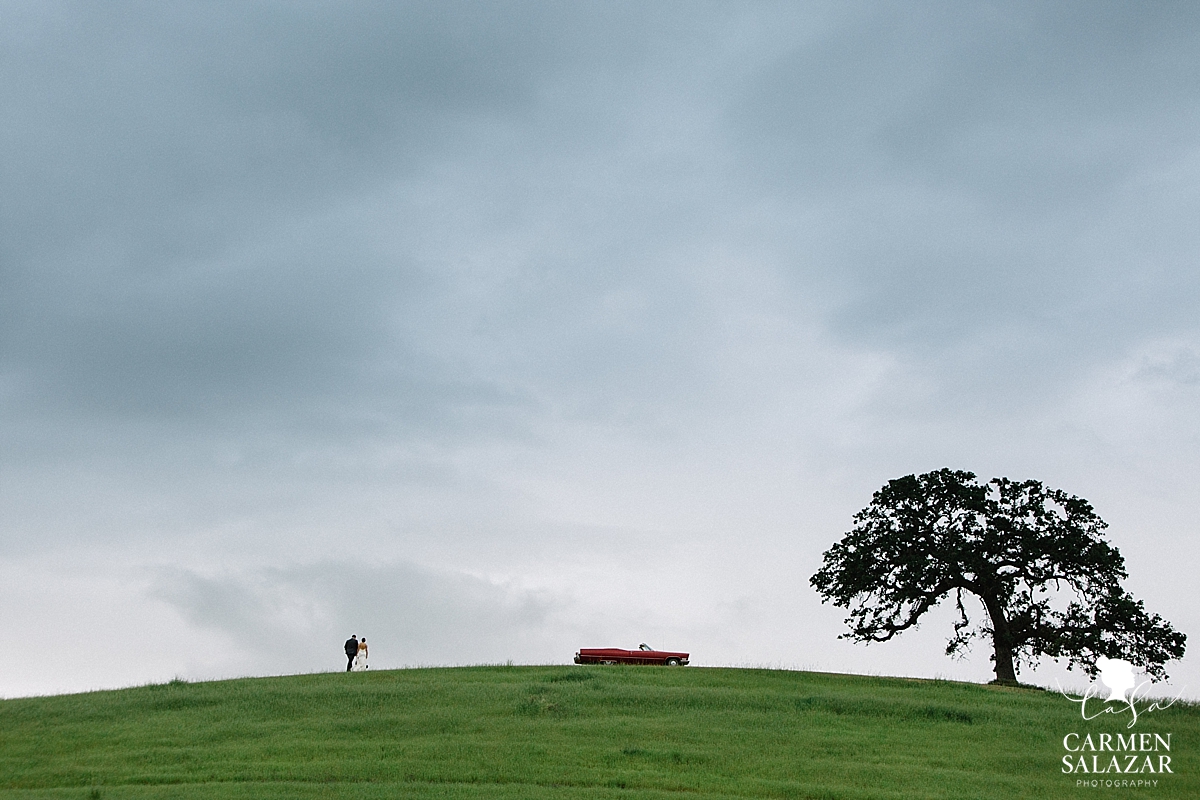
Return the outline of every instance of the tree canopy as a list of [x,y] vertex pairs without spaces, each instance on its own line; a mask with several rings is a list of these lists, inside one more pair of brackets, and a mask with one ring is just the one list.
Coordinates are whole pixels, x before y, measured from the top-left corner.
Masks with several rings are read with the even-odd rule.
[[[991,638],[996,682],[1015,683],[1018,668],[1042,657],[1066,659],[1068,669],[1078,666],[1094,677],[1096,657],[1121,658],[1140,666],[1155,680],[1166,677],[1164,663],[1183,656],[1186,637],[1120,587],[1127,575],[1121,554],[1103,538],[1106,525],[1087,501],[1033,480],[1019,482],[1000,477],[981,484],[971,472],[942,470],[890,480],[854,518],[854,528],[825,553],[822,568],[809,579],[824,601],[850,610],[848,639],[866,642],[886,641],[916,625],[926,611],[953,595],[958,615],[946,654],[961,654],[974,638]],[[980,600],[984,613],[977,621],[969,615],[964,593]]]

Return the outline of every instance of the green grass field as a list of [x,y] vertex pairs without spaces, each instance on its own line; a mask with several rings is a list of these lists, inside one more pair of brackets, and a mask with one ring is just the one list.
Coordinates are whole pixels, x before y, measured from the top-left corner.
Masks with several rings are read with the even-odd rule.
[[[1200,707],[1181,704],[1139,719],[1136,732],[1171,733],[1171,774],[1078,776],[1062,774],[1063,738],[1067,733],[1126,733],[1127,717],[1082,721],[1078,707],[1053,692],[954,683],[768,670],[643,667],[507,667],[499,666],[306,675],[190,684],[180,682],[105,692],[0,701],[0,798],[560,798],[990,798],[1094,796],[1200,797],[1196,752],[1200,741]],[[1159,781],[1148,788],[1078,787],[1080,778]]]

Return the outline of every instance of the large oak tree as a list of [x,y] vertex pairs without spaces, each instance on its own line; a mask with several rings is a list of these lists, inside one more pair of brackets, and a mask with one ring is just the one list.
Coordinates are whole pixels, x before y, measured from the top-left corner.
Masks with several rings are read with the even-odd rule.
[[[1102,538],[1106,526],[1087,501],[1031,480],[1019,482],[1000,477],[981,484],[971,472],[942,470],[890,480],[854,518],[854,528],[824,554],[824,565],[810,580],[825,601],[850,609],[848,639],[867,642],[886,641],[917,624],[925,611],[953,596],[959,616],[946,654],[960,653],[975,637],[991,637],[997,683],[1016,683],[1018,667],[1044,656],[1064,659],[1094,676],[1096,657],[1123,658],[1143,668],[1154,680],[1166,677],[1164,662],[1183,656],[1186,637],[1158,615],[1151,615],[1119,583],[1127,576],[1122,555]],[[973,623],[963,594],[972,595],[980,601],[985,614]]]

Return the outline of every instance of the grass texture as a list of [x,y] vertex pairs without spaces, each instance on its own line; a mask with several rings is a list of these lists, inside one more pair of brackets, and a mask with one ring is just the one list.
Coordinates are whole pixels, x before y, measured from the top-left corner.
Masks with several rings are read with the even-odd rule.
[[[1200,741],[1200,708],[1182,703],[1139,719],[1135,732],[1171,733],[1171,774],[1063,775],[1065,734],[1128,733],[1126,716],[1083,721],[1078,707],[1054,692],[958,683],[768,670],[646,667],[510,667],[498,666],[305,675],[189,684],[181,682],[83,694],[0,701],[0,798],[138,798],[421,798],[506,798],[520,799],[811,798],[823,800],[886,798],[1200,797],[1196,752]],[[1135,789],[1103,784],[1112,780],[1158,781]],[[1096,778],[1097,788],[1077,783]]]

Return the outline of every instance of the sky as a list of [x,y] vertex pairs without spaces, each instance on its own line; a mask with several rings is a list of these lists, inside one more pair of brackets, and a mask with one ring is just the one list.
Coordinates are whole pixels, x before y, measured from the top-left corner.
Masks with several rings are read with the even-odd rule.
[[[343,670],[342,641],[366,635],[373,668],[492,663],[568,663],[579,647],[650,645],[691,652],[693,665],[773,667],[986,681],[993,675],[984,643],[959,661],[945,656],[952,602],[894,642],[867,646],[838,639],[846,611],[823,604],[807,581],[874,492],[892,478],[945,467],[1044,483],[1090,500],[1128,563],[1127,589],[1184,633],[1200,636],[1195,584],[1200,565],[1200,7],[1189,3],[331,3],[0,3],[0,697],[61,693],[163,681]],[[1169,664],[1170,690],[1200,696],[1200,655]],[[1049,661],[1021,678],[1046,685],[1086,681]]]

